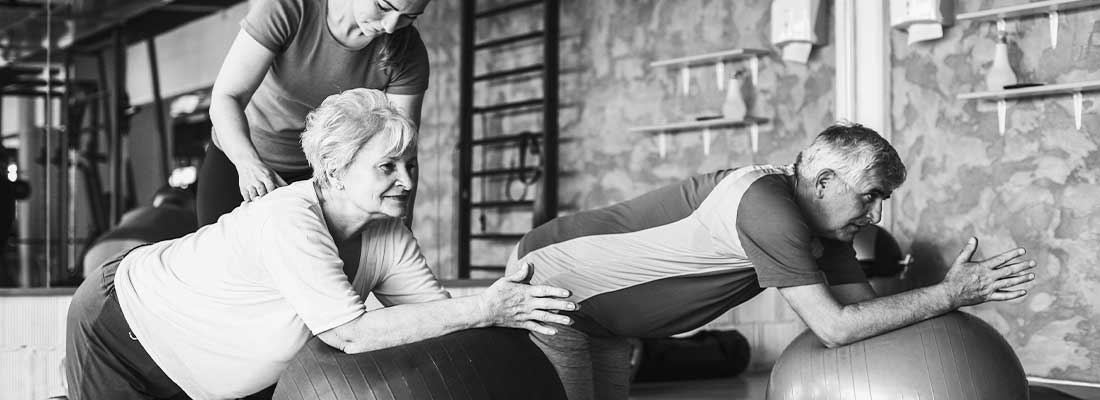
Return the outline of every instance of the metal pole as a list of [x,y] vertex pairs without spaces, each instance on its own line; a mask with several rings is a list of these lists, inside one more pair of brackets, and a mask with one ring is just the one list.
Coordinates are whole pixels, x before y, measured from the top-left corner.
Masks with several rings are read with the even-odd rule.
[[152,83],[152,87],[156,120],[160,143],[161,174],[162,178],[166,180],[170,172],[169,153],[168,149],[169,143],[169,139],[165,120],[163,99],[161,93],[159,81],[159,69],[155,43],[155,39],[151,37],[146,39],[146,44],[148,52]]
[[74,129],[79,129],[79,123],[73,123],[74,116],[71,109],[73,87],[72,83],[73,65],[72,51],[65,51],[64,74],[65,91],[62,100],[62,113],[63,129],[61,137],[61,169],[63,176],[63,181],[66,182],[64,199],[66,200],[67,210],[63,213],[65,224],[65,250],[63,262],[66,267],[70,278],[76,270],[76,216],[76,207],[75,190],[76,182],[73,167],[75,160],[72,154],[71,136]]
[[109,149],[108,153],[110,169],[109,185],[110,189],[110,227],[114,227],[119,221],[122,201],[121,162],[122,157],[121,148],[122,100],[125,58],[121,27],[116,27],[113,33],[113,80],[111,86],[110,111],[111,124]]
[[51,1],[47,0],[45,4],[46,20],[46,60],[44,70],[47,94],[44,99],[44,107],[45,161],[45,221],[46,225],[45,246],[46,273],[45,284],[47,288],[51,286],[51,272],[54,266],[53,249],[52,243],[54,238],[53,232],[53,190],[52,167],[53,144],[51,139],[53,118],[52,99],[51,95],[53,78],[52,71],[52,46],[51,27],[52,23]]
[[[104,119],[106,145],[105,148],[107,159],[107,203],[106,207],[107,217],[106,223],[100,227],[106,230],[114,226],[116,216],[114,207],[116,194],[115,169],[113,145],[115,140],[113,136],[116,131],[117,119],[114,86],[110,83],[105,56],[106,49],[98,54],[99,72],[99,78],[102,96],[101,108]],[[99,150],[98,145],[93,151],[92,156],[96,156]],[[100,131],[94,134],[99,135]]]
[[558,209],[558,150],[559,126],[558,121],[559,89],[559,22],[560,4],[558,0],[546,0],[544,7],[544,70],[543,91],[544,95],[543,134],[543,165],[542,211],[536,210],[536,213],[541,215],[541,221],[534,221],[536,226],[556,217]]
[[104,55],[104,51],[95,53],[97,64],[97,81],[95,103],[91,103],[92,109],[90,123],[92,129],[88,132],[89,136],[86,148],[88,171],[86,175],[93,209],[94,233],[98,234],[106,231],[111,224],[109,220],[109,205],[103,205],[104,195],[99,165],[101,148],[100,140],[105,132],[109,132],[112,121],[109,115],[109,92]]
[[473,94],[474,52],[475,18],[476,0],[463,1],[460,41],[460,110],[459,167],[458,240],[457,258],[458,262],[458,278],[465,279],[470,277],[470,257],[471,223],[470,219],[472,151],[473,123]]
[[[37,262],[41,252],[35,240],[40,238],[42,234],[43,222],[39,213],[39,193],[32,191],[29,198],[17,203],[17,221],[19,236],[18,246],[19,256],[19,287],[31,287],[34,282],[34,274]],[[16,128],[19,135],[20,147],[24,150],[18,152],[18,163],[21,175],[31,181],[36,180],[41,169],[37,161],[37,151],[41,143],[42,138],[36,128],[36,99],[27,97],[20,97],[15,99]]]

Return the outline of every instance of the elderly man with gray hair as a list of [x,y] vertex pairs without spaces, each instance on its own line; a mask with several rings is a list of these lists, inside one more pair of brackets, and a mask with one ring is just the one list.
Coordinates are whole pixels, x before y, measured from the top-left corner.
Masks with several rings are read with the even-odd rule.
[[978,239],[969,239],[940,284],[878,298],[857,262],[851,242],[859,229],[879,221],[883,202],[905,181],[906,169],[894,148],[874,131],[857,124],[837,124],[824,130],[791,166],[754,165],[696,176],[613,206],[557,218],[529,232],[518,244],[508,264],[510,272],[533,264],[531,283],[569,289],[580,309],[567,313],[576,322],[571,326],[557,326],[557,335],[530,334],[555,366],[571,399],[627,399],[629,383],[629,337],[662,337],[695,329],[770,287],[775,287],[822,342],[829,347],[841,346],[939,315],[963,306],[1023,297],[1035,263],[1021,258],[1025,251],[1019,247],[984,260],[973,259]]

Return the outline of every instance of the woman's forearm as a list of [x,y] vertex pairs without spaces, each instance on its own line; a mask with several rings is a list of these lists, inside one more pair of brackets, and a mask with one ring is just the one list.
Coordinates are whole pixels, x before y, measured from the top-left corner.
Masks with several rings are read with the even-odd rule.
[[244,113],[244,105],[237,99],[229,95],[216,93],[211,97],[210,116],[214,130],[213,143],[225,153],[227,157],[235,165],[260,162],[260,157],[249,139],[247,119]]
[[489,318],[480,302],[480,296],[468,296],[425,303],[396,305],[368,312],[349,323],[318,335],[326,343],[349,354],[364,352],[412,343],[465,329],[489,326]]
[[416,304],[403,304],[365,313],[354,320],[317,335],[324,342],[347,353],[357,353],[402,345],[440,336],[464,329],[491,326],[521,328],[549,335],[555,334],[557,330],[545,324],[550,323],[568,325],[572,323],[572,319],[557,312],[578,310],[577,304],[566,300],[571,294],[568,290],[550,286],[522,284],[529,278],[532,266],[524,264],[514,273],[499,279],[478,295]]

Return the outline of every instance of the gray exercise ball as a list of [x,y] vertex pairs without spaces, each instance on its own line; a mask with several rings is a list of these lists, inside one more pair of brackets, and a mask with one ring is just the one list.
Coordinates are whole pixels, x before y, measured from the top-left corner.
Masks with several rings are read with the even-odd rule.
[[773,368],[767,392],[767,400],[825,399],[989,399],[1008,400],[1028,398],[1028,383],[1019,359],[1006,341],[994,328],[975,316],[956,311],[852,344],[831,349],[825,347],[811,331],[802,332],[784,351]]

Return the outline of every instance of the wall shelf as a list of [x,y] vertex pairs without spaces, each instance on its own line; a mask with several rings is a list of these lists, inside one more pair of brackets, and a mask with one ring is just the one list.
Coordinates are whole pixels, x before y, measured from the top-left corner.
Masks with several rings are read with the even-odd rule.
[[1041,15],[1045,14],[1048,19],[1050,35],[1051,48],[1057,48],[1058,38],[1059,14],[1063,12],[1083,8],[1100,6],[1100,0],[1047,0],[1004,7],[981,10],[973,12],[957,14],[955,18],[958,22],[968,20],[977,22],[990,21],[996,21],[998,31],[1002,33],[1006,31],[1005,19],[1014,18],[1020,18]]
[[705,156],[710,154],[710,128],[729,127],[734,128],[749,127],[751,144],[753,153],[757,152],[758,148],[759,125],[768,122],[766,118],[750,117],[743,119],[714,119],[699,121],[690,121],[634,127],[627,129],[633,133],[658,133],[658,148],[660,157],[664,158],[667,152],[667,134],[671,132],[693,131],[702,130],[702,137]]
[[1003,135],[1006,129],[1007,100],[1021,98],[1071,94],[1073,98],[1074,117],[1076,130],[1082,128],[1083,92],[1100,90],[1100,80],[1086,81],[1055,84],[1012,89],[976,92],[957,94],[957,100],[988,100],[997,101],[998,112],[999,132]]
[[690,79],[689,69],[694,66],[714,64],[718,90],[724,90],[724,83],[727,78],[725,71],[725,61],[748,60],[751,80],[754,86],[758,83],[759,57],[769,53],[769,50],[752,48],[738,48],[703,54],[655,61],[650,64],[652,68],[675,67],[680,68],[680,83],[683,95],[688,95]]
[[718,62],[754,58],[769,53],[769,50],[750,48],[739,48],[722,51],[698,55],[675,58],[655,61],[650,64],[651,67],[684,66],[701,65]]
[[[753,48],[737,48],[690,56],[658,60],[649,64],[651,68],[679,68],[681,94],[685,96],[690,95],[691,68],[700,65],[713,65],[717,89],[721,91],[734,88],[725,88],[726,77],[725,66],[726,61],[748,60],[749,65],[750,79],[753,87],[757,86],[760,60],[761,55],[769,54],[770,50]],[[667,135],[672,132],[683,131],[702,131],[703,149],[705,155],[709,155],[711,128],[726,127],[735,128],[749,126],[753,154],[757,151],[759,124],[766,123],[767,119],[752,117],[741,119],[729,119],[725,118],[677,122],[655,125],[632,127],[628,131],[634,133],[657,133],[659,155],[663,159],[667,152]]]
[[1053,12],[1062,12],[1073,9],[1100,6],[1100,0],[1049,0],[1004,7],[988,9],[965,13],[960,13],[955,16],[956,21],[970,20],[973,21],[992,21],[1038,15],[1043,15]]
[[765,118],[748,117],[742,120],[722,119],[714,119],[699,121],[689,121],[655,125],[633,127],[629,128],[629,132],[638,133],[655,133],[691,130],[696,130],[708,128],[725,126],[736,127],[741,127],[769,122]]
[[958,100],[970,100],[974,99],[983,100],[998,100],[1028,97],[1046,96],[1060,94],[1072,94],[1078,92],[1100,90],[1100,80],[1055,84],[1013,89],[964,93],[957,95]]

